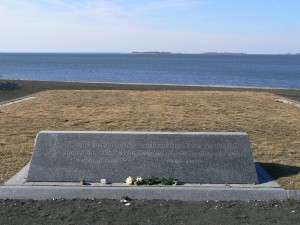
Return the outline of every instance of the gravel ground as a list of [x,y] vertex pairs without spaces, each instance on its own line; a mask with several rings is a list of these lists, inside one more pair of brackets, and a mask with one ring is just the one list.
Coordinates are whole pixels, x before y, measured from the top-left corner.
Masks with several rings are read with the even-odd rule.
[[258,202],[254,201],[248,202],[240,202],[236,201],[226,202],[218,202],[212,201],[206,202],[189,202],[173,201],[151,200],[129,200],[130,205],[126,206],[118,200],[47,200],[43,201],[25,200],[0,200],[0,224],[24,224],[92,224],[190,224],[288,224],[299,224],[300,220],[300,200]]

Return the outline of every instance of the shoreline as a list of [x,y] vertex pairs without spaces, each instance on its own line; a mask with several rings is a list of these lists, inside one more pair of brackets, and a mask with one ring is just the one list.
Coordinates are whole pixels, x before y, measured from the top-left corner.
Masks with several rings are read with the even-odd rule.
[[0,80],[11,82],[27,82],[25,81],[32,82],[39,82],[60,83],[70,83],[85,84],[116,85],[147,86],[177,87],[177,88],[184,87],[189,88],[187,87],[194,88],[229,88],[250,89],[257,89],[268,90],[272,89],[279,90],[293,90],[300,91],[300,88],[289,88],[281,87],[255,86],[245,86],[225,85],[221,85],[199,84],[179,84],[155,83],[145,83],[123,82],[106,82],[90,81],[92,82],[86,81],[73,81],[45,80],[38,80],[20,79],[6,78],[0,77]]
[[268,87],[234,86],[212,85],[204,85],[158,84],[136,83],[125,83],[103,82],[87,82],[65,81],[52,81],[30,80],[8,79],[0,78],[0,81],[14,82],[22,87],[10,90],[6,90],[0,91],[0,102],[10,101],[10,100],[19,98],[39,92],[49,90],[129,90],[152,91],[234,91],[241,92],[245,91],[254,92],[267,92],[275,94],[287,98],[294,100],[300,101],[300,88],[278,88]]

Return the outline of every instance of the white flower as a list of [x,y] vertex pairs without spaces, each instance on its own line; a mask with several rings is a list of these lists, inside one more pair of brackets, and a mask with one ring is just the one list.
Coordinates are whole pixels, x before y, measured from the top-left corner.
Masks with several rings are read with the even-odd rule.
[[141,182],[143,181],[143,178],[142,177],[138,177],[137,176],[136,181]]
[[135,186],[136,185],[140,185],[143,184],[143,178],[141,177],[137,177],[134,181]]
[[133,179],[130,175],[126,180],[126,182],[128,185],[132,185],[134,180]]

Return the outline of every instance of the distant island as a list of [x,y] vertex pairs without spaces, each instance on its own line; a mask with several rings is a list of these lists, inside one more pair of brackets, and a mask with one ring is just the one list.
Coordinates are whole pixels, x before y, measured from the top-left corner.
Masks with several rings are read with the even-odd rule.
[[181,54],[183,53],[179,53],[165,52],[153,51],[141,52],[135,51],[131,53],[134,54]]

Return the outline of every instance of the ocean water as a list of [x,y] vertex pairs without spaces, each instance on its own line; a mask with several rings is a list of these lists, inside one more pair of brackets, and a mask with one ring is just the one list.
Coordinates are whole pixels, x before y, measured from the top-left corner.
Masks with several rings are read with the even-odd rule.
[[266,87],[295,88],[300,88],[300,55],[224,55],[168,54],[165,55],[159,54],[150,55],[146,54],[83,54],[29,53],[0,53],[0,77],[5,78],[36,80],[69,81],[96,82],[150,83],[155,84],[180,84],[203,85],[247,86]]

